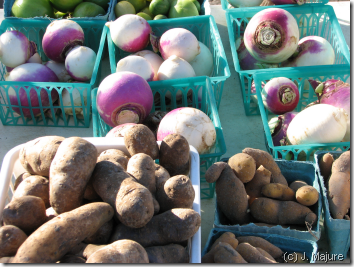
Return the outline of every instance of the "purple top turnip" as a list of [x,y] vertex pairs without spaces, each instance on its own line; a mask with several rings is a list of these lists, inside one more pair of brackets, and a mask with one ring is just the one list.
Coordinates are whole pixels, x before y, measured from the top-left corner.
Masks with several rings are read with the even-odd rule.
[[296,107],[299,101],[299,93],[297,85],[289,79],[285,77],[280,77],[278,78],[274,78],[267,82],[264,87],[262,91],[262,97],[263,103],[266,108],[273,113],[278,115],[283,114],[287,112],[293,111]]
[[150,26],[146,20],[139,16],[130,14],[125,15],[121,16],[112,22],[107,22],[105,26],[109,27],[112,40],[115,44],[118,47],[122,50],[127,52],[134,53],[139,51],[145,48],[149,43],[151,30]]
[[68,73],[74,80],[84,82],[89,81],[91,78],[94,70],[94,66],[96,61],[96,54],[91,48],[83,46],[76,46],[68,52],[65,61],[65,67]]
[[65,67],[65,64],[63,63],[58,63],[54,61],[49,61],[44,64],[44,65],[51,69],[57,76],[60,82],[67,82],[73,78],[68,74],[68,73]]
[[137,74],[144,78],[148,82],[153,80],[155,73],[153,68],[149,61],[147,60],[143,57],[135,55],[131,55],[126,57],[119,60],[116,67],[116,72],[129,71]]
[[317,36],[309,36],[302,38],[299,42],[297,49],[293,55],[281,64],[283,68],[284,67],[294,67],[307,66],[326,65],[330,65],[334,64],[335,60],[335,53],[330,43],[325,39],[321,37]]
[[57,62],[64,62],[67,52],[72,48],[78,45],[83,45],[84,41],[84,34],[83,30],[80,25],[76,22],[71,20],[62,19],[60,20],[56,20],[50,23],[47,28],[42,40],[42,44],[43,50],[47,57]]
[[262,62],[271,63],[279,63],[290,57],[296,50],[299,40],[299,29],[295,18],[286,10],[279,8],[267,8],[254,15],[246,27],[244,35],[244,42],[247,49],[254,58]]
[[149,50],[145,50],[135,53],[136,57],[137,56],[143,57],[144,58],[150,63],[153,68],[154,72],[154,76],[153,81],[157,81],[157,76],[159,67],[160,67],[164,60],[158,55],[155,53]]
[[150,112],[153,105],[153,95],[150,87],[147,81],[137,74],[130,72],[119,72],[107,76],[101,83],[97,92],[97,108],[98,112],[105,123],[112,127],[126,123],[142,123],[145,118]]
[[173,55],[162,63],[158,71],[158,80],[180,79],[183,78],[195,77],[196,75],[194,70],[192,66],[185,60],[174,55]]
[[271,119],[268,123],[270,130],[274,146],[279,146],[286,145],[286,137],[287,129],[289,125],[292,120],[298,113],[296,112],[288,112],[286,113],[278,116]]

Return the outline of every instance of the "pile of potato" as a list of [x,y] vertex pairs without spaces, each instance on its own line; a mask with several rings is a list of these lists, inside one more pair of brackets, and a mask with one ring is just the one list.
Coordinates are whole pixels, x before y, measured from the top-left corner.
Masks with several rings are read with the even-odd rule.
[[335,161],[332,153],[327,153],[320,159],[319,164],[320,172],[324,179],[325,185],[327,188],[327,195],[329,206],[330,213],[333,219],[343,219],[350,220],[350,190],[351,186],[350,181],[350,151],[343,152]]
[[[117,149],[109,149],[99,154],[95,146],[91,143],[79,137],[66,138],[57,136],[40,137],[25,144],[20,151],[20,162],[27,171],[16,179],[13,198],[3,211],[2,216],[3,225],[0,229],[0,262],[23,263],[178,263],[189,262],[188,241],[199,229],[201,222],[200,214],[192,209],[195,193],[191,181],[188,176],[190,165],[189,144],[182,135],[172,134],[163,139],[160,148],[156,143],[154,135],[148,127],[140,124],[132,127],[125,133],[124,140],[129,156]],[[160,166],[153,161],[159,157]]]
[[290,186],[282,174],[280,169],[270,154],[262,150],[250,148],[245,148],[242,152],[234,155],[227,162],[218,162],[213,164],[207,171],[205,175],[206,181],[210,183],[216,182],[215,186],[217,202],[220,209],[232,224],[246,224],[250,222],[256,222],[269,225],[306,225],[308,228],[317,222],[317,215],[311,210],[311,206],[318,202],[319,192],[313,187],[305,183],[299,176],[299,181],[294,181]]
[[264,263],[286,263],[292,260],[294,261],[290,263],[309,263],[308,259],[303,257],[304,252],[293,252],[292,254],[300,253],[298,258],[294,255],[290,256],[288,255],[284,260],[284,252],[278,247],[261,237],[253,236],[239,236],[236,238],[234,233],[230,232],[224,232],[214,242],[207,253],[202,258],[202,263]]

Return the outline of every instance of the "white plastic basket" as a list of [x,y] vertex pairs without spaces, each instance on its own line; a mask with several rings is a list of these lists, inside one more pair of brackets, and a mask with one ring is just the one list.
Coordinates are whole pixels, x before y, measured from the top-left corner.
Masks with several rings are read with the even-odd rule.
[[[1,221],[3,209],[11,200],[14,190],[14,184],[16,177],[25,171],[19,160],[19,154],[21,147],[25,144],[21,144],[8,151],[3,160],[0,175],[0,221]],[[193,209],[200,214],[200,186],[199,155],[196,149],[192,146],[190,146],[191,165],[190,176],[195,193],[195,198],[193,204]],[[127,153],[128,153],[123,141],[122,138],[92,137],[83,138],[95,145],[99,153],[100,153],[108,149],[119,149]],[[201,263],[201,227],[191,239],[189,243],[190,245],[190,263]],[[159,146],[162,142],[158,142]]]

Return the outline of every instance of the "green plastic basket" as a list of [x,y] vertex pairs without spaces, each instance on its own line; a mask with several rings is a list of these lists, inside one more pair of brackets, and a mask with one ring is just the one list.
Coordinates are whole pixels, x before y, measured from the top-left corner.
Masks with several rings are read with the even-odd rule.
[[[13,82],[5,81],[6,68],[2,63],[0,66],[0,118],[3,125],[16,126],[36,126],[67,127],[89,127],[91,114],[91,89],[99,85],[101,77],[101,59],[105,48],[106,35],[107,30],[103,28],[105,22],[96,20],[85,21],[79,20],[77,21],[83,29],[85,36],[84,46],[89,47],[95,51],[97,55],[93,74],[90,81],[86,83],[25,82]],[[46,20],[37,20],[5,19],[0,26],[0,34],[6,31],[13,30],[17,30],[25,34],[30,41],[34,41],[37,45],[39,54],[44,62],[49,60],[43,52],[42,43],[43,36],[48,25],[52,21]],[[49,106],[42,106],[41,101],[39,107],[33,107],[29,101],[29,106],[15,105],[11,105],[9,98],[9,94],[14,92],[18,95],[20,88],[24,88],[28,98],[30,90],[35,90],[39,98],[40,91],[45,90],[50,97],[52,90],[57,90],[60,100]],[[67,106],[62,106],[62,93],[65,88],[70,93],[71,101],[71,105]],[[74,91],[81,99],[81,105],[76,103],[75,107],[72,96]],[[22,108],[31,111],[31,117],[25,117]],[[64,110],[71,109],[74,115],[66,115]],[[21,114],[14,112],[12,108],[20,108]],[[34,116],[33,111],[41,110],[39,116]],[[85,104],[84,97],[87,98]],[[83,112],[78,112],[80,108]]]
[[277,116],[267,110],[264,106],[261,96],[261,84],[264,83],[273,78],[280,77],[286,77],[298,84],[300,97],[299,102],[294,111],[298,112],[304,109],[309,104],[317,100],[318,99],[314,91],[307,80],[312,79],[323,81],[330,79],[339,79],[346,82],[350,79],[350,68],[345,66],[339,67],[333,69],[333,66],[324,66],[324,67],[316,69],[309,67],[302,69],[304,70],[291,69],[285,73],[281,71],[265,72],[260,72],[254,75],[255,84],[258,102],[265,133],[265,141],[268,152],[272,154],[274,158],[286,158],[289,152],[294,155],[294,160],[301,160],[312,161],[314,153],[318,150],[345,151],[350,148],[350,142],[327,143],[299,145],[279,146],[274,146],[271,135],[270,129],[267,122],[273,117]]
[[[214,64],[214,68],[210,78],[215,96],[217,107],[219,109],[224,83],[227,78],[231,75],[217,26],[213,17],[209,15],[204,16],[190,17],[176,19],[160,20],[152,20],[148,21],[155,35],[160,36],[169,29],[176,28],[184,28],[192,32],[197,38],[201,42],[209,48],[213,56]],[[109,50],[111,69],[112,73],[116,73],[116,67],[117,63],[120,59],[129,55],[130,53],[125,52],[116,47],[111,38],[110,32],[109,31],[107,37]],[[197,77],[193,78],[185,78],[188,82],[197,79]],[[160,81],[153,81],[148,83],[152,86]],[[145,49],[152,50],[151,44]],[[178,82],[180,79],[175,79],[170,81]]]
[[[160,81],[156,83],[150,84],[155,100],[159,95],[160,99],[160,102],[153,105],[151,112],[158,110],[165,111],[169,111],[181,107],[194,107],[206,113],[212,121],[215,127],[217,136],[216,139],[216,144],[205,154],[200,155],[201,198],[201,199],[212,198],[214,194],[215,183],[210,184],[205,181],[204,175],[206,170],[214,163],[220,160],[221,156],[226,153],[226,147],[222,129],[212,89],[211,80],[207,77],[197,77],[189,80],[185,79],[181,79],[179,83],[171,80],[167,81]],[[112,127],[108,126],[101,118],[97,111],[96,102],[97,89],[92,90],[93,134],[94,137],[104,137]],[[182,100],[177,102],[176,98],[177,91],[182,93]],[[172,97],[170,101],[165,97],[167,93],[171,93]],[[198,93],[200,89],[202,92],[202,96],[200,100],[198,97]]]
[[[350,55],[349,50],[337,18],[334,12],[333,7],[328,5],[307,4],[302,6],[285,5],[281,7],[291,13],[298,22],[300,35],[300,39],[306,36],[314,35],[323,37],[330,42],[335,52],[336,59],[334,65],[329,66],[334,69],[341,65],[345,65],[350,66]],[[255,93],[251,92],[251,87],[254,74],[260,71],[283,73],[283,77],[287,75],[284,73],[294,69],[305,72],[311,73],[312,69],[305,67],[299,67],[293,68],[289,67],[283,68],[274,68],[258,70],[241,70],[236,50],[235,41],[243,33],[245,28],[248,23],[250,18],[260,11],[269,8],[274,8],[274,6],[266,7],[238,8],[226,11],[226,17],[231,48],[235,69],[239,74],[244,105],[245,112],[247,116],[260,114],[259,108],[257,102],[254,97]],[[311,67],[314,70],[323,69],[324,65]]]

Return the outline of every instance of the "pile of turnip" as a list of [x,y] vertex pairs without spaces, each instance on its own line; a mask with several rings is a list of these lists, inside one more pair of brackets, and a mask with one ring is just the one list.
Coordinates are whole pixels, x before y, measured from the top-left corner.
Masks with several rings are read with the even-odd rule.
[[148,22],[140,16],[129,14],[122,16],[111,22],[106,23],[110,30],[112,40],[117,47],[124,51],[132,54],[119,60],[117,64],[116,72],[131,71],[141,76],[147,81],[154,81],[175,79],[188,78],[198,76],[211,76],[213,69],[213,56],[209,48],[199,41],[193,33],[183,28],[173,28],[168,30],[161,35],[153,45],[159,52],[158,54],[146,49],[150,42],[150,38],[152,34],[152,30]]
[[280,67],[295,67],[325,65],[332,65],[335,61],[335,53],[331,44],[324,38],[317,36],[307,36],[300,39],[299,28],[296,20],[292,14],[285,10],[280,8],[269,8],[256,13],[250,20],[245,29],[244,34],[239,37],[236,41],[236,47],[240,66],[242,70],[258,69]]
[[[5,79],[6,81],[45,82],[89,82],[93,72],[96,59],[96,54],[91,48],[84,46],[84,32],[79,24],[71,20],[62,19],[51,22],[48,26],[43,36],[42,43],[43,52],[51,61],[43,62],[41,57],[37,50],[38,44],[31,41],[22,33],[16,30],[7,31],[0,36],[0,62],[6,66],[7,72]],[[59,92],[54,89],[51,92],[51,96],[49,96],[46,90],[42,89],[39,97],[35,90],[31,89],[29,93],[32,107],[40,107],[40,101],[43,107],[47,107],[52,105],[59,100]],[[82,106],[80,93],[76,91],[69,92],[71,88],[67,87],[62,92],[63,106]],[[29,106],[27,94],[24,88],[21,88],[16,92],[10,89],[9,94],[10,103],[14,105]],[[24,108],[22,110],[25,117],[31,118],[31,110]],[[33,115],[36,116],[41,115],[40,109],[32,109]],[[65,108],[64,112],[70,115],[74,115],[71,108]],[[21,115],[20,108],[12,108],[17,113]],[[79,115],[83,112],[79,107],[75,112]],[[86,102],[86,94],[83,101]],[[18,103],[18,96],[21,103]],[[71,99],[71,94],[73,97],[73,102]]]

